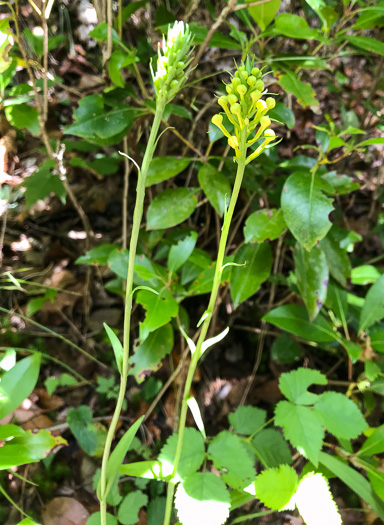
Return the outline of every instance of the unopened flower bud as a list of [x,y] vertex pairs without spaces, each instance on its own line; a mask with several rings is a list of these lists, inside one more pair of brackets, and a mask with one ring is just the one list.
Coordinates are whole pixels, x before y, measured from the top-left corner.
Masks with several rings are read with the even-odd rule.
[[247,78],[247,84],[252,87],[253,86],[255,85],[256,81],[256,77],[252,75]]
[[170,84],[171,89],[172,89],[178,86],[179,83],[178,80],[172,80]]
[[228,145],[234,149],[238,148],[239,146],[238,140],[236,136],[231,136],[228,140]]
[[249,75],[247,71],[243,71],[242,74],[242,76],[246,81]]
[[212,117],[211,121],[215,126],[220,127],[222,125],[223,119],[222,115],[218,114],[217,114]]
[[255,85],[256,89],[262,92],[264,89],[264,82],[262,80],[258,80]]
[[246,85],[245,87],[243,84],[242,84],[237,87],[237,92],[241,95],[239,96],[243,97],[247,91]]
[[252,75],[257,76],[259,76],[257,75],[261,72],[260,71],[257,67],[253,67],[255,68],[252,68],[251,73]]
[[271,121],[269,117],[267,116],[262,116],[260,119],[260,124],[261,128],[267,128],[271,123]]
[[266,103],[269,110],[273,109],[276,105],[275,99],[271,97],[269,97],[266,99]]
[[233,92],[232,86],[230,85],[226,85],[226,90],[228,94],[232,94]]
[[256,104],[256,103],[260,98],[262,95],[262,93],[260,91],[256,90],[251,93],[251,98],[253,103]]
[[242,83],[240,79],[241,78],[236,77],[232,79],[232,85],[236,90],[237,86],[238,86]]
[[236,103],[238,102],[238,98],[233,94],[229,94],[231,95],[228,95],[227,99],[229,103],[231,106]]
[[241,108],[240,104],[236,103],[232,105],[230,109],[231,113],[235,115],[239,115],[241,112]]

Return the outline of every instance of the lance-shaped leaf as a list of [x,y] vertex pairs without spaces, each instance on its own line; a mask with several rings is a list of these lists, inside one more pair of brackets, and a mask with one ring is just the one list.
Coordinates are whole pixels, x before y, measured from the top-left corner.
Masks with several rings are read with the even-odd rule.
[[360,317],[359,328],[359,333],[360,333],[368,328],[373,324],[378,321],[384,318],[384,275],[382,275],[372,286],[369,291],[368,291]]
[[294,236],[305,249],[311,250],[315,244],[327,234],[332,225],[328,218],[329,213],[333,210],[332,201],[324,195],[323,191],[329,190],[328,184],[314,174],[302,172],[295,172],[287,179],[282,192],[281,203],[284,214],[284,218],[290,230]]

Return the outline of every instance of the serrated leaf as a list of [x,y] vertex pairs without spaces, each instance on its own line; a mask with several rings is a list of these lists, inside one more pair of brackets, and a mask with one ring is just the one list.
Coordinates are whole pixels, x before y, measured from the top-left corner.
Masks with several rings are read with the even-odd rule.
[[328,218],[329,213],[333,210],[332,201],[327,197],[323,193],[325,182],[307,173],[301,172],[295,172],[287,179],[282,192],[281,203],[284,214],[284,218],[290,230],[294,236],[305,249],[311,250],[319,240],[325,237],[332,225]]
[[244,488],[255,479],[256,475],[252,460],[248,454],[242,440],[237,436],[227,431],[223,431],[214,437],[208,448],[208,454],[213,463],[216,468],[221,470],[222,479],[229,485],[234,488]]
[[[186,428],[184,432],[182,449],[179,463],[175,477],[173,478],[174,482],[185,479],[196,472],[200,467],[204,460],[205,454],[204,440],[200,432],[193,428]],[[176,433],[169,437],[167,441],[162,448],[158,459],[162,465],[162,473],[164,477],[171,475],[173,471],[173,464],[175,456],[178,434]]]
[[344,439],[356,439],[368,426],[362,414],[357,406],[353,401],[342,394],[337,392],[325,392],[320,396],[318,396],[314,404],[316,411],[322,415],[323,423],[327,430],[339,438]]
[[371,326],[376,322],[384,318],[384,275],[382,275],[371,287],[368,292],[361,312],[359,324],[359,334]]
[[245,244],[240,247],[236,254],[233,263],[242,265],[246,262],[246,266],[233,266],[230,279],[230,290],[235,309],[241,303],[257,292],[261,285],[270,275],[272,264],[272,254],[270,246],[267,242],[262,244]]
[[261,243],[265,241],[271,241],[279,237],[287,228],[283,215],[282,209],[265,209],[253,213],[247,218],[244,230],[244,236],[247,243],[255,241]]
[[179,485],[176,492],[175,505],[181,525],[196,525],[196,523],[209,523],[209,525],[220,525],[224,524],[229,515],[230,501],[230,496],[223,481],[213,474],[209,473],[197,473],[190,476],[186,479],[184,483]]
[[222,216],[225,210],[225,205],[228,206],[231,196],[231,187],[226,177],[213,166],[209,164],[203,164],[198,173],[199,183],[211,204],[219,215]]
[[292,464],[292,456],[288,444],[280,432],[275,429],[264,429],[256,434],[252,441],[252,447],[256,456],[265,468],[279,467],[282,464]]
[[0,386],[0,420],[10,413],[14,410],[31,394],[37,383],[39,373],[41,357],[40,352],[20,360],[8,371],[2,375]]
[[146,187],[156,184],[169,179],[177,175],[187,168],[192,161],[192,159],[186,158],[179,158],[169,156],[165,157],[155,157],[151,162],[148,172],[146,180]]
[[261,427],[262,427],[266,420],[266,411],[262,409],[256,407],[250,406],[239,406],[234,412],[229,414],[228,418],[231,425],[237,433],[245,435],[250,435],[252,434]]
[[30,106],[26,104],[15,104],[6,107],[4,109],[6,117],[9,123],[14,127],[18,129],[28,129],[33,135],[37,135],[40,133],[39,120],[39,113],[35,108]]
[[318,399],[317,395],[307,391],[308,387],[313,384],[322,385],[327,385],[327,377],[317,370],[306,368],[299,368],[290,372],[281,374],[279,381],[279,387],[281,391],[287,399],[296,404],[309,405],[314,403]]
[[140,340],[143,341],[148,337],[149,333],[165,325],[174,317],[178,314],[179,306],[177,302],[173,297],[168,290],[164,289],[161,293],[157,295],[147,290],[140,290],[137,294],[136,301],[144,307],[146,311],[146,316],[143,322],[140,323]]
[[321,342],[330,342],[337,340],[337,336],[333,330],[332,325],[326,321],[323,317],[319,316],[312,322],[310,322],[305,307],[298,305],[283,305],[272,310],[262,318],[264,320],[286,331],[310,341]]
[[297,450],[308,459],[317,467],[319,460],[319,456],[322,446],[324,436],[324,432],[320,418],[314,412],[311,408],[299,405],[294,405],[287,401],[280,401],[277,405],[275,411],[275,424],[283,428],[284,435]]
[[294,499],[297,507],[306,524],[309,525],[321,525],[325,523],[328,525],[341,525],[342,521],[336,504],[333,499],[328,482],[322,474],[312,472],[301,479],[296,493]]
[[60,199],[62,203],[65,203],[66,197],[66,191],[61,181],[59,176],[51,171],[54,166],[53,161],[49,160],[43,163],[41,167],[30,176],[25,179],[24,183],[23,183],[26,189],[25,194],[26,202],[26,206],[30,207],[38,201],[44,199],[52,193],[56,194]]
[[153,230],[170,228],[181,223],[191,215],[195,209],[197,204],[197,199],[193,192],[186,188],[174,188],[162,192],[156,196],[149,206],[147,214],[147,230]]
[[299,290],[308,312],[311,322],[316,318],[326,298],[329,278],[329,273],[328,266],[325,254],[319,246],[314,246],[309,253],[298,242],[296,244],[294,255],[295,267],[295,273]]
[[118,521],[123,525],[133,525],[137,523],[139,519],[138,515],[140,509],[147,504],[148,500],[148,496],[144,494],[140,491],[134,491],[126,495],[119,507],[118,514]]
[[295,493],[297,489],[299,481],[296,471],[288,465],[282,465],[278,468],[272,468],[262,471],[257,477],[255,483],[256,496],[260,500],[268,507],[274,510],[279,510],[285,507]]
[[135,348],[134,353],[130,358],[130,363],[131,367],[129,374],[134,375],[136,380],[139,384],[143,382],[148,374],[159,369],[160,368],[162,359],[172,351],[174,341],[172,325],[167,324],[149,334],[145,341]]

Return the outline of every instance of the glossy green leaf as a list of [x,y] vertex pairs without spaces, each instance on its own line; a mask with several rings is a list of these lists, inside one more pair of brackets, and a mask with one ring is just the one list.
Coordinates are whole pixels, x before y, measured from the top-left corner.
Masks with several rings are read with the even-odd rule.
[[324,436],[324,432],[321,419],[316,414],[311,407],[299,405],[295,405],[287,401],[280,401],[277,405],[275,411],[275,424],[282,427],[286,439],[303,455],[308,459],[317,467],[319,460],[319,456],[322,446]]
[[253,464],[253,460],[247,452],[245,446],[240,438],[228,431],[222,431],[213,438],[208,448],[208,456],[213,462],[215,468],[220,470],[222,479],[229,485],[234,488],[244,488],[250,484],[256,477],[256,473]]
[[112,346],[114,353],[117,366],[117,367],[119,371],[121,375],[122,373],[123,359],[123,347],[119,339],[113,330],[105,323],[103,323],[105,329]]
[[255,241],[261,243],[265,241],[271,241],[279,237],[286,229],[286,224],[284,219],[282,209],[265,209],[252,213],[247,219],[244,228],[244,236],[247,243]]
[[162,525],[164,521],[166,502],[166,497],[157,497],[152,499],[148,506],[147,513],[147,525]]
[[276,120],[286,125],[289,129],[293,129],[295,125],[295,116],[292,110],[280,102],[277,102],[275,107],[268,111],[268,115],[272,120]]
[[314,246],[309,253],[298,242],[296,244],[294,255],[295,269],[295,273],[299,290],[302,298],[305,304],[311,321],[316,318],[323,305],[326,298],[329,278],[329,273],[328,266],[325,254],[319,246]]
[[26,104],[16,104],[5,107],[5,114],[8,121],[12,126],[18,129],[27,129],[34,135],[39,135],[40,131],[38,115],[38,111],[33,107]]
[[311,250],[319,240],[325,237],[332,225],[328,217],[333,208],[331,200],[323,194],[326,183],[322,181],[314,175],[301,172],[296,172],[287,179],[282,192],[281,203],[284,214],[284,218],[290,230],[295,237],[305,249]]
[[360,449],[358,453],[360,455],[370,455],[370,456],[383,453],[384,451],[384,424],[374,429],[373,433],[368,437]]
[[363,147],[371,145],[383,144],[384,142],[384,137],[375,137],[377,138],[368,139],[356,145],[359,147]]
[[193,192],[186,188],[176,188],[172,189],[166,190],[157,195],[151,203],[148,209],[147,216],[147,229],[150,230],[164,229],[173,227],[183,222],[192,214],[196,207],[197,203],[197,199]]
[[147,375],[154,371],[158,370],[161,366],[162,359],[172,351],[174,341],[173,330],[170,324],[166,324],[149,334],[145,341],[135,348],[134,353],[130,358],[130,362],[131,368],[129,374],[134,376],[138,384],[142,383]]
[[286,331],[310,341],[321,342],[330,342],[337,340],[337,336],[333,329],[331,324],[326,321],[323,317],[319,316],[312,322],[309,319],[305,307],[298,305],[284,305],[274,309],[263,317],[264,320]]
[[339,195],[343,195],[351,192],[356,190],[360,188],[360,184],[347,175],[339,174],[335,171],[331,171],[322,176],[322,179],[332,186],[335,194]]
[[211,204],[219,215],[223,216],[225,205],[228,206],[231,196],[231,187],[226,177],[213,166],[209,164],[203,164],[198,173],[199,183]]
[[285,74],[277,75],[278,80],[278,84],[286,91],[293,94],[297,99],[299,103],[304,107],[309,106],[315,106],[319,104],[319,101],[315,98],[316,94],[313,90],[311,85],[302,81],[295,73],[289,70],[287,70],[283,73]]
[[197,238],[197,232],[192,231],[191,233],[170,248],[168,256],[168,268],[170,272],[175,272],[188,260],[194,249],[196,244]]
[[348,486],[352,490],[369,505],[380,518],[380,519],[384,521],[384,503],[374,493],[370,484],[364,477],[364,476],[349,466],[344,462],[336,457],[330,455],[322,452],[320,452],[319,457],[320,463],[328,469]]
[[295,39],[312,39],[318,37],[318,31],[310,28],[308,24],[305,19],[297,15],[285,13],[278,16],[275,21],[274,30],[275,34],[279,34]]
[[343,323],[346,323],[348,309],[347,292],[337,284],[332,279],[328,287],[327,298],[325,303],[327,308],[331,309],[339,320]]
[[84,255],[76,259],[75,264],[100,265],[104,265],[108,263],[109,258],[113,252],[118,251],[118,246],[114,244],[108,243],[104,243],[94,248],[89,251]]
[[319,245],[325,256],[329,271],[333,278],[345,288],[347,280],[351,275],[351,264],[348,256],[345,250],[340,247],[340,245],[332,234],[333,230],[331,229],[327,236],[320,241]]
[[363,36],[347,35],[343,35],[343,40],[345,40],[352,45],[359,48],[364,50],[370,52],[384,56],[384,44],[383,42],[370,37]]
[[108,71],[111,79],[113,83],[117,86],[122,88],[125,86],[125,82],[121,73],[121,69],[135,62],[136,59],[133,53],[129,54],[120,49],[113,52],[108,62]]
[[371,334],[370,335],[370,343],[373,349],[377,352],[381,354],[384,354],[384,330],[380,330]]
[[198,523],[207,523],[207,516],[209,516],[209,525],[223,525],[226,521],[229,515],[230,501],[230,495],[223,480],[218,477],[213,473],[207,472],[202,473],[198,472],[188,477],[183,484],[179,485],[176,492],[175,505],[180,522],[184,525],[195,525]]
[[81,137],[89,142],[105,146],[111,145],[120,142],[132,125],[135,110],[131,107],[125,105],[121,105],[110,110],[104,109],[104,98],[100,95],[94,94],[80,99],[78,108],[74,112],[73,116],[75,122],[66,128],[65,133]]
[[255,483],[256,497],[268,507],[275,510],[279,510],[285,507],[295,493],[299,482],[298,476],[295,470],[288,465],[281,465],[280,467],[267,469],[260,473],[257,477]]
[[234,263],[242,265],[246,262],[246,266],[233,266],[230,279],[230,290],[235,309],[241,303],[257,292],[261,285],[270,275],[272,264],[272,254],[270,246],[267,242],[262,244],[244,244],[237,252],[235,256]]
[[188,167],[192,160],[188,158],[164,157],[155,157],[151,162],[146,180],[146,187],[162,182],[171,178],[179,174]]
[[229,414],[228,418],[231,425],[237,433],[245,435],[250,435],[263,426],[266,421],[266,411],[257,407],[249,406],[239,406],[234,412]]
[[140,290],[137,294],[136,301],[144,307],[146,311],[146,316],[143,322],[140,323],[140,340],[143,341],[148,337],[149,333],[165,325],[174,317],[178,314],[179,306],[177,302],[173,297],[168,290],[164,289],[160,294],[155,294],[147,290]]
[[384,275],[382,275],[370,288],[365,299],[364,305],[361,312],[359,324],[359,334],[365,330],[371,326],[376,322],[384,318]]
[[342,394],[337,392],[325,392],[317,398],[314,405],[317,412],[322,415],[323,423],[327,430],[339,438],[344,439],[356,439],[368,426],[362,414],[357,406],[353,401]]
[[374,283],[381,277],[382,273],[379,269],[374,266],[370,265],[361,265],[351,270],[351,280],[352,284],[361,285],[365,285]]
[[36,353],[17,362],[16,365],[2,376],[0,384],[0,420],[17,408],[32,392],[36,385],[39,373],[41,357],[41,353]]
[[136,524],[139,520],[138,514],[140,509],[147,504],[148,500],[148,496],[142,492],[137,490],[129,493],[125,497],[119,507],[118,514],[118,521],[123,525],[132,525]]
[[264,429],[256,434],[252,441],[252,447],[258,459],[265,468],[277,467],[282,464],[292,464],[292,455],[288,444],[280,432],[275,429],[271,428],[269,429]]
[[[272,1],[257,6],[249,7],[248,10],[250,14],[256,23],[263,32],[266,28],[273,20],[280,7],[281,0],[270,0]],[[247,0],[247,3],[251,2],[253,0]]]
[[[189,476],[195,473],[200,467],[204,461],[205,453],[204,439],[199,431],[194,428],[186,428],[184,432],[182,449],[179,463],[174,481],[184,480]],[[178,434],[175,433],[170,436],[165,444],[162,448],[158,458],[162,466],[163,476],[168,476],[172,474],[173,470],[173,464],[175,456]]]
[[279,381],[279,387],[281,391],[288,400],[296,404],[309,405],[314,403],[318,399],[317,395],[307,391],[308,387],[313,384],[322,385],[327,385],[327,380],[326,376],[317,370],[306,368],[299,368],[290,372],[281,374]]

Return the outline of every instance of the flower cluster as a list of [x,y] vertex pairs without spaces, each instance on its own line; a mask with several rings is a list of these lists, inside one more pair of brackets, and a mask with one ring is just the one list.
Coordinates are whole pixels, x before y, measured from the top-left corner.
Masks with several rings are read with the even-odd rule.
[[230,134],[223,124],[223,118],[222,114],[217,114],[213,116],[212,123],[217,126],[228,139],[229,146],[234,149],[237,159],[241,155],[239,147],[241,136],[245,136],[247,148],[258,140],[263,137],[263,141],[247,159],[247,163],[256,158],[275,137],[274,131],[269,128],[271,121],[267,114],[267,112],[275,107],[275,101],[271,96],[263,100],[262,95],[264,88],[264,83],[261,79],[262,75],[260,71],[257,67],[253,67],[253,63],[247,58],[246,64],[242,64],[237,70],[232,78],[231,83],[226,85],[226,89],[227,95],[219,97],[218,102],[223,109],[228,119],[234,126],[234,135]]
[[173,98],[182,87],[187,79],[189,72],[185,72],[186,67],[190,64],[191,60],[190,55],[190,50],[192,42],[192,36],[190,31],[188,25],[180,21],[176,21],[173,26],[169,26],[166,41],[163,35],[162,49],[158,48],[157,71],[155,75],[151,64],[151,71],[157,98],[162,97],[168,102]]

